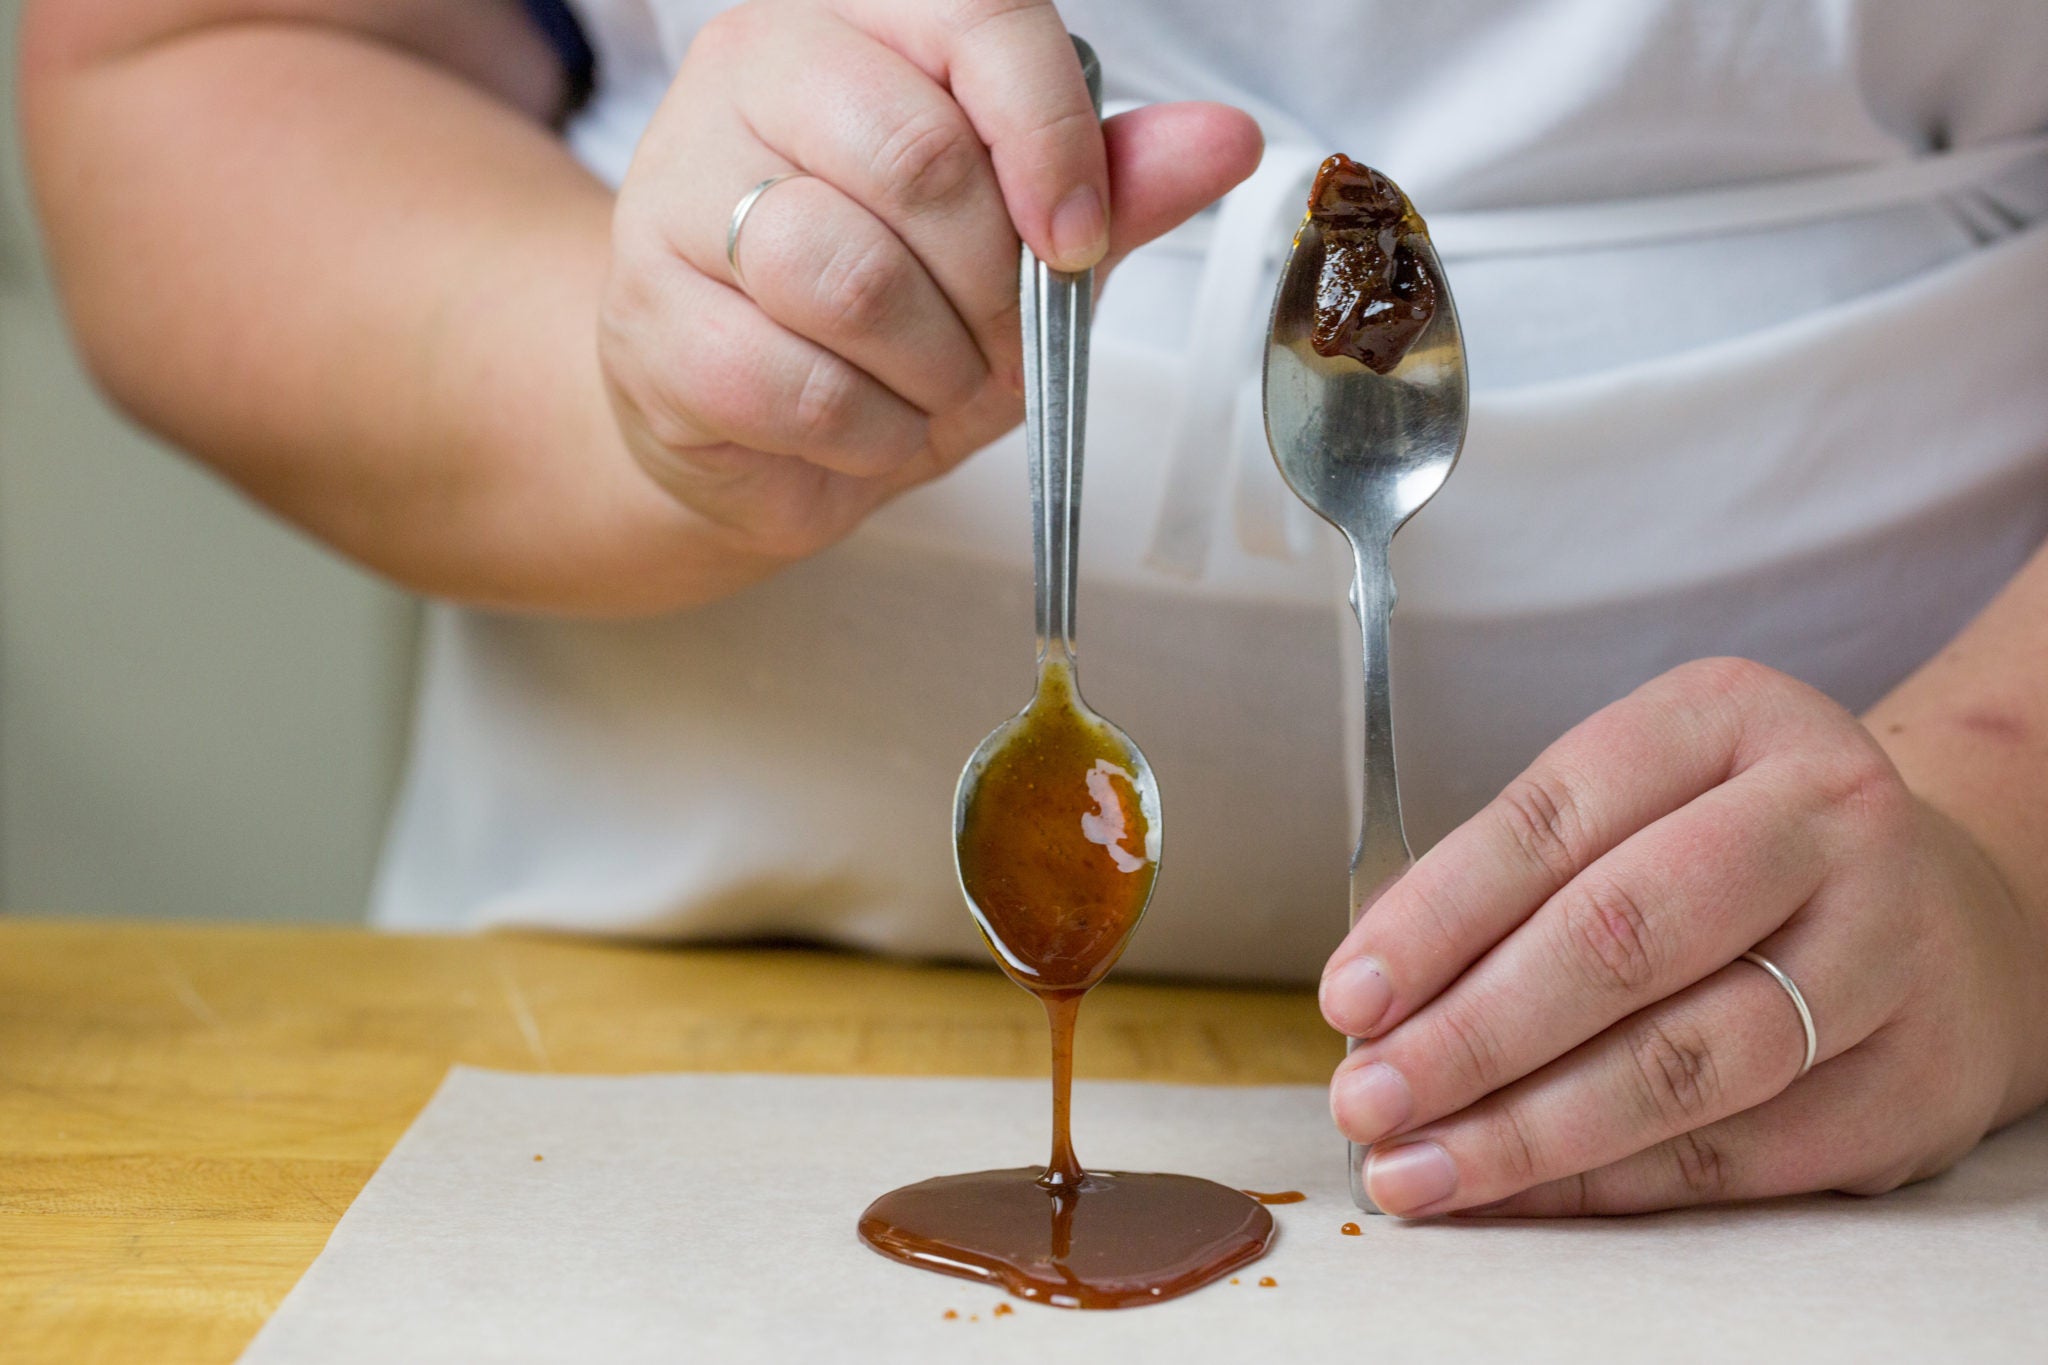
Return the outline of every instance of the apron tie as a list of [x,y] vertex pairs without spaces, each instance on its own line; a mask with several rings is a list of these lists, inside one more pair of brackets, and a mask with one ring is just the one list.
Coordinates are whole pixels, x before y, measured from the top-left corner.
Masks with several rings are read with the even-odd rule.
[[1285,492],[1267,454],[1259,402],[1260,360],[1279,264],[1305,206],[1308,185],[1324,154],[1305,144],[1270,145],[1255,172],[1225,199],[1214,221],[1193,303],[1183,393],[1168,441],[1162,498],[1145,559],[1151,566],[1180,577],[1199,578],[1205,570],[1234,449],[1242,472],[1247,445],[1267,469],[1274,491]]

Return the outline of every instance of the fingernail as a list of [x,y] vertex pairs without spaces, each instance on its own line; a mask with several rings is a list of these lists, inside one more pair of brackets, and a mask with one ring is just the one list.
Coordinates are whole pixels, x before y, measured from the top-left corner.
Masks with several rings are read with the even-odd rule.
[[1334,1084],[1333,1113],[1339,1128],[1354,1142],[1365,1145],[1387,1136],[1408,1120],[1413,1111],[1413,1092],[1400,1072],[1387,1063],[1373,1063],[1339,1077]]
[[1343,964],[1323,979],[1319,993],[1319,1001],[1325,1018],[1342,1033],[1352,1037],[1365,1037],[1386,1013],[1391,1004],[1391,986],[1380,963],[1372,957],[1360,957]]
[[1050,226],[1055,258],[1050,264],[1063,271],[1077,271],[1093,267],[1106,252],[1108,243],[1105,213],[1100,196],[1091,185],[1081,185],[1071,190],[1055,209]]
[[1404,1215],[1430,1207],[1450,1197],[1457,1187],[1456,1169],[1448,1153],[1434,1142],[1416,1142],[1370,1153],[1366,1168],[1366,1187],[1375,1204],[1388,1213]]

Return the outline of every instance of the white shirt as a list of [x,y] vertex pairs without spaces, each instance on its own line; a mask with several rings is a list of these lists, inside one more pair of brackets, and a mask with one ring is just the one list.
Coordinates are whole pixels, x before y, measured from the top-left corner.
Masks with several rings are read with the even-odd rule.
[[[1523,4],[1077,0],[1061,10],[1101,53],[1109,102],[1216,98],[1251,110],[1269,136],[1266,164],[1218,210],[1130,259],[1109,283],[1095,326],[1079,614],[1083,688],[1151,757],[1163,792],[1164,859],[1152,913],[1125,960],[1130,969],[1238,977],[1311,977],[1343,931],[1357,761],[1355,628],[1347,623],[1340,542],[1279,483],[1259,427],[1256,364],[1273,279],[1316,160],[1339,149],[1390,172],[1431,222],[1465,328],[1473,383],[1471,435],[1454,477],[1395,542],[1394,700],[1408,831],[1418,852],[1474,811],[1560,732],[1656,673],[1696,656],[1738,653],[1788,671],[1860,709],[1933,654],[2048,536],[2048,41],[2048,8],[2028,0],[1527,0]],[[639,624],[562,623],[440,607],[433,613],[412,766],[376,894],[386,926],[535,925],[655,937],[808,936],[920,956],[980,956],[950,865],[950,795],[961,761],[1031,690],[1029,562],[1020,439],[1014,435],[886,509],[843,545],[722,603]],[[679,0],[582,0],[600,85],[568,136],[585,163],[615,183],[694,30],[720,5]]]

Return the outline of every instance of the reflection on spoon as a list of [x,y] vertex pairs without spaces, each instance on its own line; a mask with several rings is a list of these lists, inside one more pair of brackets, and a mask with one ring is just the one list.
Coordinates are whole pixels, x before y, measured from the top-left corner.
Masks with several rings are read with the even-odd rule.
[[1122,844],[1128,832],[1124,801],[1112,783],[1120,776],[1135,795],[1137,779],[1129,771],[1104,759],[1098,759],[1085,775],[1085,784],[1090,797],[1096,804],[1096,810],[1082,815],[1081,828],[1085,838],[1104,847],[1120,872],[1135,873],[1151,859],[1127,851]]

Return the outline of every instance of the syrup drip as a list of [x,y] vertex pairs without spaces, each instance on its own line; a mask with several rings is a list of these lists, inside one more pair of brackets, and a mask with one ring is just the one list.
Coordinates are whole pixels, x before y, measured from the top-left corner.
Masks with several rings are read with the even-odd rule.
[[1052,1042],[1052,1151],[1044,1169],[1015,1168],[933,1178],[882,1195],[861,1216],[858,1235],[875,1250],[913,1266],[996,1285],[1026,1300],[1072,1308],[1122,1308],[1163,1301],[1207,1284],[1259,1258],[1270,1244],[1274,1223],[1263,1202],[1296,1202],[1301,1194],[1254,1195],[1198,1178],[1173,1174],[1089,1172],[1081,1165],[1071,1141],[1070,1112],[1074,1032],[1081,998],[1115,963],[1146,905],[1156,871],[1157,839],[1120,745],[1078,707],[1069,667],[1056,660],[1042,670],[1038,693],[1009,740],[989,761],[959,837],[960,874],[981,929],[1003,970],[1044,1003]]

